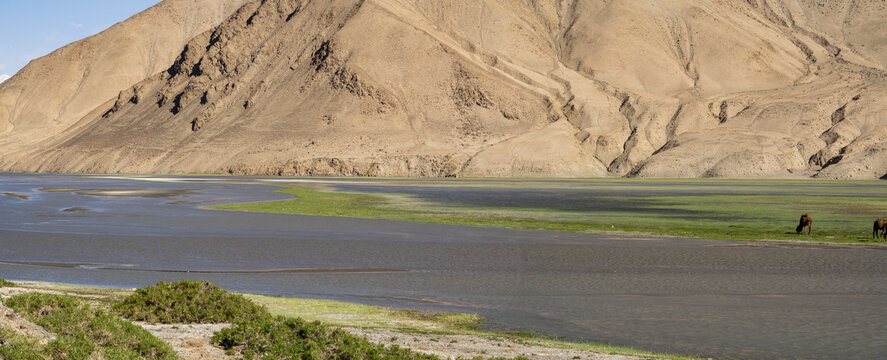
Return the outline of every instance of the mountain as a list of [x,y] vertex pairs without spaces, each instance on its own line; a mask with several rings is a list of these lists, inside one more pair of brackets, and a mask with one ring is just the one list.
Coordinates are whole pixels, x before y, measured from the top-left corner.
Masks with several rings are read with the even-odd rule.
[[4,171],[413,176],[597,176],[762,178],[767,177],[805,177],[865,179],[887,178],[887,26],[887,5],[884,1],[764,0],[451,0],[446,2],[426,0],[168,0],[93,37],[72,44],[34,62],[0,86],[0,168]]

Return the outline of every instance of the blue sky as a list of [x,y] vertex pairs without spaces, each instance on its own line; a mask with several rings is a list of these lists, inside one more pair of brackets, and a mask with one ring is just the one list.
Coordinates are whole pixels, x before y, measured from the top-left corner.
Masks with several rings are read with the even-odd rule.
[[131,16],[156,4],[160,0],[0,0],[0,82],[18,71],[31,60],[45,55],[67,44],[95,34]]

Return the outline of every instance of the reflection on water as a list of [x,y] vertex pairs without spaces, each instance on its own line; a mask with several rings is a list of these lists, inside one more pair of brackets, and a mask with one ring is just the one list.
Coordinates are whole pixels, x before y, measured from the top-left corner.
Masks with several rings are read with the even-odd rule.
[[[46,175],[0,176],[0,276],[20,280],[38,280],[102,286],[141,287],[160,280],[205,279],[231,290],[276,295],[335,299],[372,304],[479,313],[489,319],[491,328],[537,331],[571,339],[630,346],[660,351],[746,358],[844,358],[867,359],[887,357],[887,342],[874,335],[887,332],[887,252],[849,247],[768,247],[700,240],[511,230],[357,219],[237,213],[198,209],[202,204],[283,199],[288,195],[270,192],[269,181],[247,178],[172,178],[150,181]],[[513,192],[501,179],[492,187],[464,192],[480,200],[556,202],[577,196],[576,189]],[[409,186],[402,180],[357,180],[335,186]],[[416,190],[431,196],[463,197],[459,191]],[[90,209],[82,212],[63,212],[71,208]]]

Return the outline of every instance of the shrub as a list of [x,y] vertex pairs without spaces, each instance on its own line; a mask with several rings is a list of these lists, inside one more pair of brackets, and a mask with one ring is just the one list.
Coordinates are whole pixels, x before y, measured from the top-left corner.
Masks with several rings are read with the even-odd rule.
[[5,287],[12,287],[17,286],[13,282],[0,278],[0,288]]
[[175,283],[160,282],[149,287],[139,289],[132,295],[113,305],[113,310],[122,316],[129,319],[154,323],[228,323],[238,321],[270,316],[266,308],[253,303],[241,295],[235,295],[205,281],[201,282],[183,280]]
[[267,317],[239,323],[220,331],[213,337],[213,342],[219,344],[231,354],[238,352],[246,359],[393,359],[415,360],[424,359],[439,359],[435,356],[422,354],[395,346],[388,347],[370,342],[339,329],[323,325],[318,322],[308,322],[299,318]]
[[119,359],[176,359],[176,354],[172,348],[143,329],[106,311],[95,309],[77,299],[67,296],[31,293],[11,297],[6,304],[36,324],[56,334],[57,338],[48,344],[43,349],[27,348],[19,349],[28,353],[22,354],[24,358],[37,358],[36,353],[45,353],[49,358],[57,359],[111,358]]

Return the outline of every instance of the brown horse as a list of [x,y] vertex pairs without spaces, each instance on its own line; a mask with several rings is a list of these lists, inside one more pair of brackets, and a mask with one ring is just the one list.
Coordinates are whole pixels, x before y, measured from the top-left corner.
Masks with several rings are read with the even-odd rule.
[[806,213],[800,217],[799,224],[796,229],[796,233],[800,234],[802,233],[805,227],[807,228],[807,234],[809,235],[812,231],[812,218]]
[[883,237],[887,242],[887,219],[878,219],[874,221],[873,232],[873,239],[877,239],[882,236],[878,232],[882,232]]

